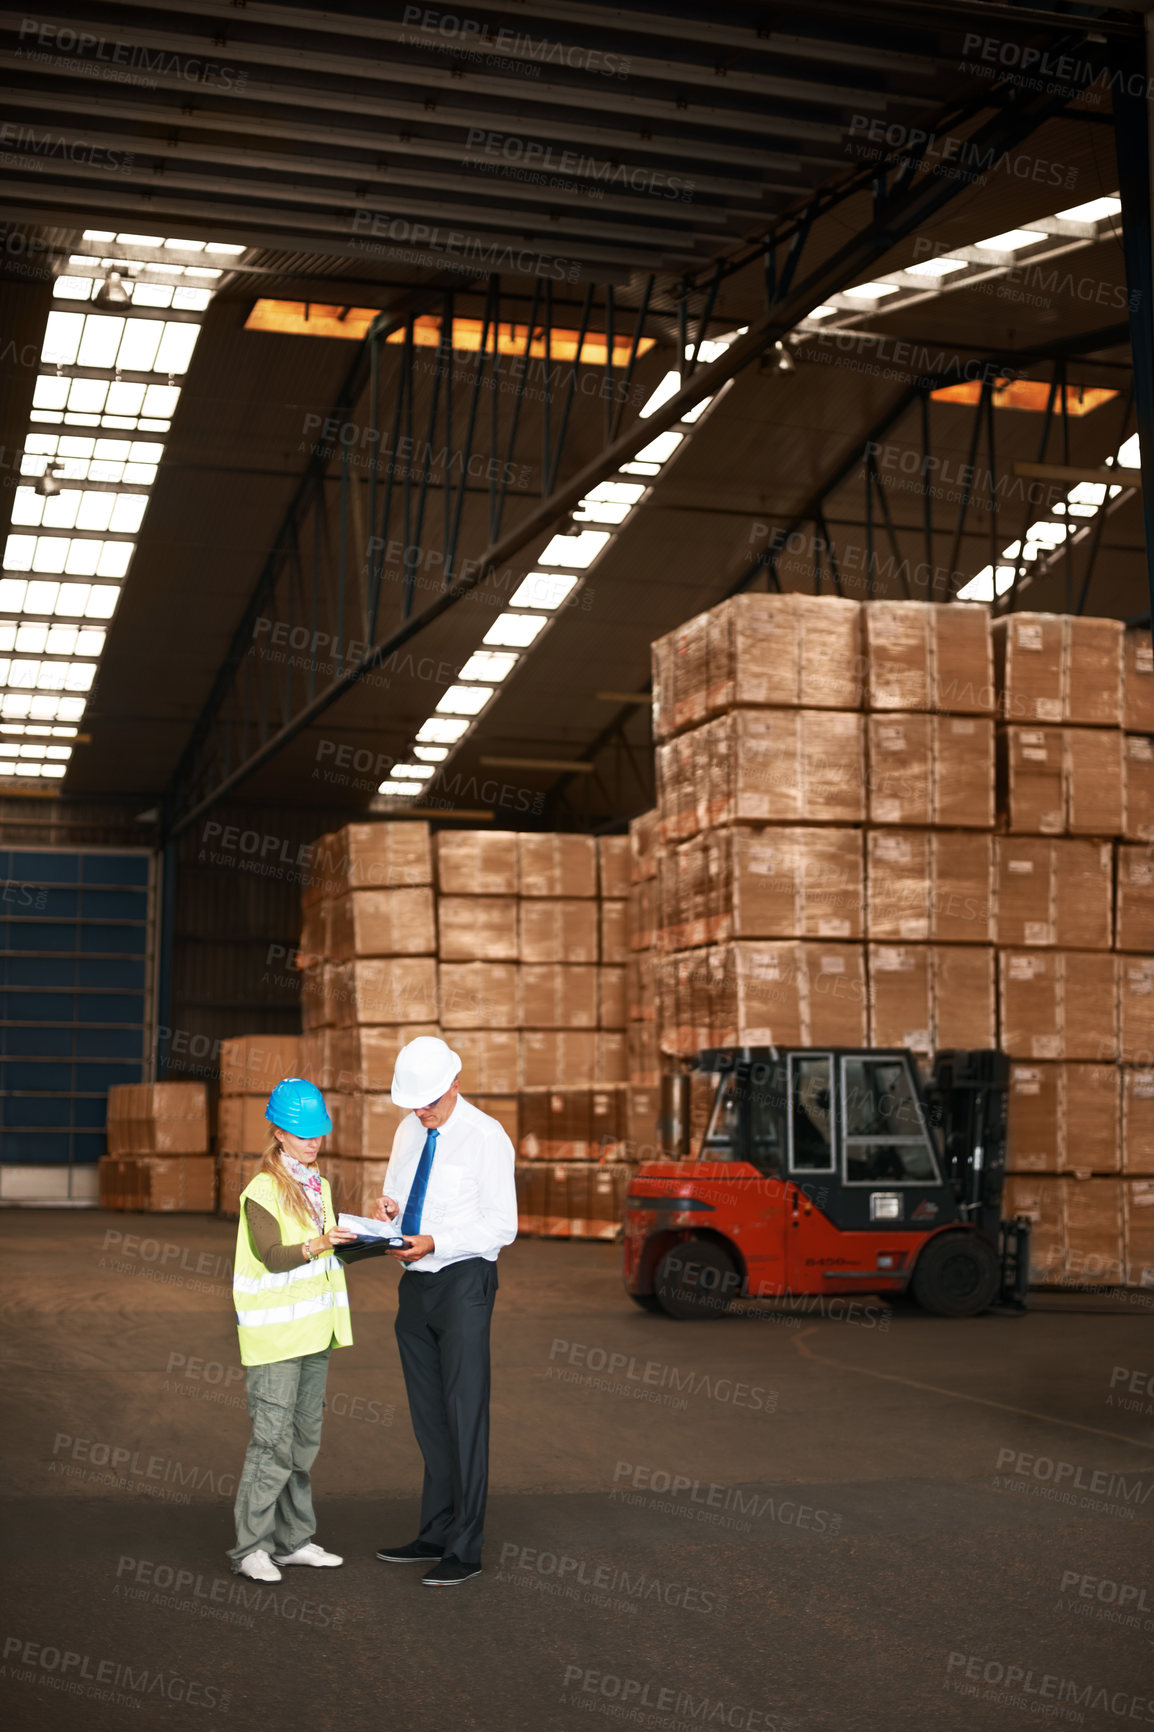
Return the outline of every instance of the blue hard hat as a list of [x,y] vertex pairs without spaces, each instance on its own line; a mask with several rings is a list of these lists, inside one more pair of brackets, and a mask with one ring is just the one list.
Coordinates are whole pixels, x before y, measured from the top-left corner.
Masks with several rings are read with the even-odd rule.
[[298,1078],[287,1078],[279,1082],[271,1093],[264,1118],[274,1125],[303,1138],[328,1135],[333,1127],[322,1094],[312,1082]]

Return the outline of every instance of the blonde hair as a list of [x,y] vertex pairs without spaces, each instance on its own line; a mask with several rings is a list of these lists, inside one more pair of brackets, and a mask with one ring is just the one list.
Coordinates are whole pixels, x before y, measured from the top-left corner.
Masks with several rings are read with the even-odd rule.
[[302,1187],[286,1168],[281,1157],[284,1149],[274,1133],[270,1131],[270,1140],[262,1154],[260,1171],[269,1176],[272,1181],[282,1213],[310,1229],[316,1228],[315,1218],[308,1206]]

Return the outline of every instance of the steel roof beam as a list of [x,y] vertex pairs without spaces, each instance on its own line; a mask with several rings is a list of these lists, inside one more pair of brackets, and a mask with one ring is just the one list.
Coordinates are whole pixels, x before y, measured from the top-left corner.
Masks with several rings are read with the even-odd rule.
[[[381,94],[368,98],[343,90],[318,90],[316,83],[265,82],[249,77],[244,87],[243,102],[275,104],[296,109],[314,109],[330,115],[338,104],[342,112],[377,119],[384,117],[416,126],[492,130],[498,117],[493,108],[454,107],[442,109]],[[607,151],[611,146],[679,158],[690,168],[699,160],[733,163],[734,141],[718,142],[699,138],[695,133],[657,132],[570,121],[568,117],[521,113],[518,104],[507,104],[499,124],[529,130],[535,136],[598,146]],[[755,167],[786,170],[802,159],[827,168],[842,166],[840,158],[785,154],[761,149],[744,139],[741,145],[743,161]],[[836,127],[783,121],[778,131],[792,139],[840,145],[841,133]],[[84,88],[90,88],[91,63],[79,61],[56,65],[48,72],[37,69],[37,76],[84,80]],[[159,70],[149,72],[150,83],[184,97],[186,106],[190,87],[185,79]],[[105,112],[135,112],[135,106],[113,86],[104,96]],[[15,50],[0,48],[0,66],[25,73],[29,69]],[[250,118],[237,102],[236,129],[243,131]],[[398,149],[404,141],[382,133],[381,142],[387,149]],[[187,118],[194,123],[199,110],[191,104]],[[179,113],[171,117],[179,125]]]
[[[629,54],[629,76],[715,88],[721,75],[727,87],[760,97],[776,96],[789,101],[836,107],[856,104],[880,113],[893,98],[888,93],[852,85],[837,85],[758,71],[746,72],[700,65],[700,61],[661,60]],[[394,46],[415,46],[429,52],[443,51],[445,44],[433,33],[427,45],[415,39],[417,32],[402,21],[246,0],[241,24],[317,32],[327,38],[342,36]],[[238,24],[237,11],[231,0],[116,0],[119,6],[152,14],[168,12],[182,16],[197,15]],[[406,61],[404,69],[413,71],[420,83],[428,72],[439,73],[430,83],[442,84],[446,76],[437,69]],[[519,49],[516,36],[512,47],[501,44],[502,58],[533,60],[531,48]],[[242,58],[248,42],[230,41],[227,46]],[[776,46],[777,54],[789,54],[784,38]],[[675,41],[679,34],[676,24],[664,33]],[[569,89],[567,85],[557,86],[542,78],[541,87]],[[923,105],[924,94],[904,98]],[[507,80],[488,80],[492,84],[507,88]],[[572,43],[559,45],[580,50],[584,45]],[[604,31],[603,21],[594,28]]]
[[[136,154],[131,171],[117,176],[125,184],[153,181],[154,171],[143,157],[171,158],[186,164],[227,165],[275,170],[283,177],[288,170],[315,176],[389,186],[396,178],[390,170],[377,170],[361,164],[317,163],[313,160],[252,151],[240,146],[205,145],[192,141],[148,141],[137,135],[101,131],[100,141],[117,150]],[[567,217],[563,223],[546,212],[518,212],[529,226],[527,231],[556,243],[562,234],[591,239],[632,238],[657,245],[672,246],[690,241],[717,244],[717,234],[706,235],[691,225],[695,216],[725,227],[727,214],[719,210],[696,212],[684,205],[685,227],[672,226],[679,212],[676,202],[649,200],[648,209],[655,221],[639,225],[637,212],[630,210],[628,224]],[[476,204],[428,204],[398,198],[377,206],[357,197],[360,187],[345,195],[363,207],[422,220],[463,222],[467,219],[474,225],[509,221],[510,212],[479,202],[493,190],[481,183]],[[213,175],[213,184],[229,187],[251,187],[254,193],[289,202],[313,200],[340,206],[342,195],[306,184],[296,185],[282,178],[274,182],[254,177],[250,183],[236,175]],[[68,143],[92,144],[92,133],[55,124],[52,136]],[[193,171],[176,178],[164,170],[166,178],[177,185],[197,185],[203,177]],[[26,154],[26,168],[39,174],[43,167],[33,151]],[[459,186],[442,177],[437,184],[448,193],[460,195]],[[21,156],[18,147],[8,150],[9,159]],[[506,230],[503,237],[510,244],[513,238]],[[155,153],[143,147],[155,142]],[[605,208],[598,200],[594,210]]]
[[[225,49],[236,62],[269,66],[404,87],[421,86],[445,92],[462,90],[500,105],[513,101],[618,114],[622,105],[622,91],[609,88],[615,81],[606,79],[604,93],[592,87],[489,77],[403,62],[382,63],[363,58],[277,44],[245,41],[215,42],[195,35],[116,23],[116,38],[130,46],[202,58],[209,49],[220,55]],[[845,130],[844,126],[806,120],[791,114],[773,116],[766,111],[766,95],[754,109],[688,103],[680,99],[629,95],[630,113],[659,120],[679,119],[683,125],[714,127],[763,136],[785,132],[793,136],[839,141]],[[68,13],[63,18],[79,33],[91,33],[93,19]],[[18,13],[0,11],[0,28],[17,28],[24,21]],[[229,6],[227,15],[235,20],[237,11]]]
[[[702,261],[702,253],[690,244],[662,253],[644,251],[636,244],[616,248],[541,230],[530,242],[525,234],[478,226],[477,211],[438,209],[395,200],[389,207],[361,200],[360,208],[374,215],[399,216],[409,212],[417,222],[433,220],[469,233],[478,245],[568,259],[590,266],[592,275],[606,266],[626,266],[644,270]],[[243,223],[267,215],[258,201],[258,195],[293,206],[302,220],[301,235],[313,232],[303,224],[314,223],[317,230],[348,234],[351,225],[301,208],[305,201],[352,213],[348,199],[307,189],[286,187],[284,183],[252,185],[222,175],[164,174],[164,189],[209,193],[215,187],[237,199],[234,205],[191,205],[194,214],[226,216]],[[166,203],[144,190],[135,195],[108,186],[109,174],[103,166],[70,163],[68,172],[86,183],[93,205],[118,211],[133,209],[156,213],[167,207],[178,223],[183,202],[175,198]],[[395,250],[422,252],[421,243],[407,239],[393,240],[366,234],[359,245],[351,239],[348,251],[363,256]],[[19,197],[22,190],[42,199],[51,199],[54,191],[41,174],[30,174],[27,183],[10,179],[5,191],[7,197]],[[485,266],[477,262],[464,274],[474,276]],[[75,199],[76,188],[60,187],[59,192]],[[445,264],[430,255],[430,264]],[[622,243],[632,238],[626,230]]]
[[[151,141],[144,135],[133,136],[133,149],[153,141],[161,155],[176,145],[196,141],[173,137],[173,126],[186,135],[200,130],[252,135],[376,152],[377,163],[360,162],[354,157],[326,159],[324,168],[305,167],[314,160],[268,153],[267,165],[282,166],[288,161],[308,172],[385,173],[382,150],[390,156],[444,158],[461,165],[461,145],[429,140],[413,141],[328,126],[313,125],[288,116],[280,120],[261,116],[178,110],[158,104],[139,104],[129,110],[118,104],[114,110],[121,119],[169,128],[166,135]],[[61,111],[107,118],[111,110],[107,99],[71,90],[49,92],[29,86],[0,86],[0,103],[6,107],[50,110],[53,124]],[[805,192],[806,184],[704,175],[695,170],[692,190],[723,198],[762,200],[766,191]],[[570,192],[564,185],[536,188],[498,177],[477,177],[477,188],[506,198],[560,204],[577,201],[588,196],[582,187]],[[609,192],[597,198],[599,208],[642,213],[653,208],[654,197]],[[449,178],[431,170],[419,171],[388,164],[387,176],[400,184],[444,186]],[[780,169],[800,173],[801,158],[781,156]],[[709,206],[695,211],[699,220],[718,220]],[[581,179],[577,170],[562,171],[558,164],[557,175],[567,172],[573,181]],[[647,165],[619,165],[643,173]]]
[[[358,683],[470,593],[482,586],[491,574],[555,526],[597,484],[607,478],[661,432],[671,428],[705,397],[713,394],[795,325],[805,311],[858,275],[949,204],[970,182],[970,176],[949,179],[905,170],[887,190],[883,171],[871,221],[824,258],[799,282],[790,265],[788,289],[781,288],[766,314],[714,361],[699,368],[652,414],[609,442],[596,457],[524,515],[518,524],[489,544],[470,573],[457,577],[425,610],[407,620],[283,724],[208,793],[182,811],[179,804],[195,759],[191,744],[164,797],[168,834],[179,834],[234,787],[242,783]],[[1017,95],[974,134],[977,147],[989,146],[999,158],[1065,106],[1066,94]],[[207,705],[197,725],[196,739],[207,737],[216,715]],[[797,228],[793,264],[812,228],[803,218]],[[856,196],[861,189],[856,176],[844,188],[843,197]],[[822,211],[830,209],[830,200],[818,197]]]
[[[578,0],[516,0],[517,14],[565,23],[583,23],[596,29],[669,36],[726,47],[871,68],[887,72],[896,70],[921,79],[932,75],[938,69],[933,58],[856,43],[802,37],[753,25],[739,26],[667,14],[638,12],[624,8],[585,4]],[[471,0],[480,9],[509,13],[508,0]]]

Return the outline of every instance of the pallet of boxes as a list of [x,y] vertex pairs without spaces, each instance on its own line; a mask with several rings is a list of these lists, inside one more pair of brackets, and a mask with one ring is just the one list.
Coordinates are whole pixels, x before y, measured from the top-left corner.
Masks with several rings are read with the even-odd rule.
[[[404,1116],[389,1094],[397,1050],[418,1035],[441,1035],[461,1056],[464,1095],[504,1125],[516,1149],[544,1157],[529,1167],[554,1171],[550,1220],[556,1233],[616,1232],[620,1205],[611,1219],[600,1191],[591,1200],[556,1177],[555,1143],[564,1142],[567,1163],[593,1160],[594,1136],[573,1126],[598,1111],[597,1166],[623,1151],[627,842],[452,829],[432,837],[426,822],[400,820],[350,826],[317,842],[303,900],[301,1073],[322,1087],[335,1125],[322,1160],[339,1208],[367,1214],[381,1191],[395,1129]],[[564,1137],[538,1136],[545,1095],[557,1100]],[[544,1209],[521,1208],[523,1231],[543,1230]],[[541,1177],[518,1171],[520,1195],[541,1195]],[[532,1121],[526,1133],[520,1122],[523,1106]],[[615,1199],[624,1181],[613,1173]]]
[[108,1091],[107,1126],[107,1154],[99,1162],[99,1203],[104,1208],[150,1212],[212,1212],[216,1202],[216,1165],[210,1154],[206,1089],[203,1083],[114,1084]]
[[[482,839],[501,848],[505,884],[517,890],[508,915],[516,921],[520,1071],[517,1185],[520,1232],[533,1237],[613,1239],[619,1234],[632,1155],[629,1110],[627,1012],[629,841],[627,836],[597,838],[573,834],[522,834]],[[464,837],[441,835],[437,846],[447,852],[464,844]]]
[[[657,823],[655,912],[632,900],[631,942],[640,956],[649,919],[656,937],[657,1033],[664,1068],[712,1045],[903,1046],[925,1060],[937,1049],[1002,1047],[1012,1059],[1006,1211],[1034,1218],[1033,1279],[1154,1283],[1154,1175],[1154,686],[1149,633],[1124,635],[1119,622],[1024,614],[991,625],[984,607],[765,594],[735,597],[654,644]],[[705,1106],[691,1107],[690,1150],[700,1138]]]
[[998,923],[1001,1045],[1011,1058],[1006,1210],[1032,1218],[1032,1279],[1077,1287],[1154,1286],[1154,845],[1154,679],[1149,632],[1127,631],[1114,620],[1022,613],[994,625],[999,703]]
[[264,1115],[270,1093],[282,1078],[300,1075],[300,1040],[296,1035],[260,1034],[236,1037],[222,1042],[217,1117],[218,1213],[228,1218],[238,1218],[240,1196],[260,1167],[261,1157],[270,1139],[270,1126]]
[[320,1160],[338,1210],[368,1215],[381,1192],[395,1131],[404,1116],[389,1095],[397,1050],[416,1036],[440,1034],[437,1010],[437,940],[432,848],[428,825],[417,820],[350,825],[317,841],[302,898],[302,1028],[299,1072],[322,1089],[334,1125]]

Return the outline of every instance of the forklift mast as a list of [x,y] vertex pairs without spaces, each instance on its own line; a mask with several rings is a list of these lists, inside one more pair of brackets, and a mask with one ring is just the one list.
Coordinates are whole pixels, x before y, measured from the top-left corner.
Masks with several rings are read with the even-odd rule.
[[960,1216],[996,1245],[999,1239],[1005,1178],[1009,1060],[1003,1052],[952,1050],[937,1053],[931,1080],[925,1085],[930,1121],[941,1137],[947,1181],[952,1184]]

